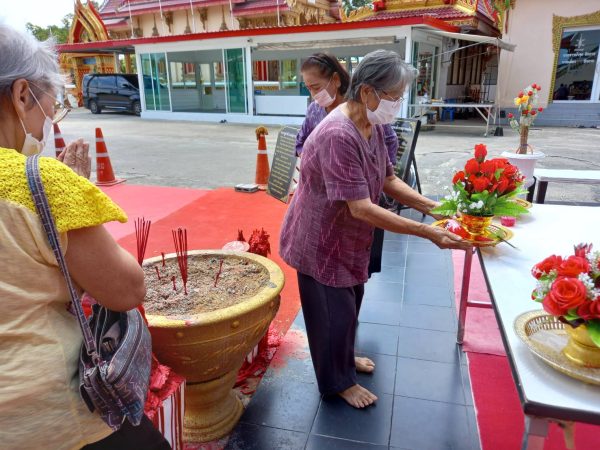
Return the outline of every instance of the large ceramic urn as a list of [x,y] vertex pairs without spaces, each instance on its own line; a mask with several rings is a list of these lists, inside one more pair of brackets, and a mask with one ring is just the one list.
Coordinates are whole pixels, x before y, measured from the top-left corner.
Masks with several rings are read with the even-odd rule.
[[[188,264],[193,267],[194,260],[200,258],[246,264],[263,273],[266,278],[256,292],[235,304],[205,312],[166,314],[149,311],[147,315],[153,342],[153,351],[161,361],[186,378],[184,432],[184,442],[207,442],[227,435],[235,426],[243,411],[242,403],[233,389],[237,374],[246,356],[265,334],[279,307],[281,290],[284,284],[283,271],[271,260],[251,253],[211,250],[189,251]],[[150,276],[148,267],[158,272],[163,260],[158,257],[145,260],[146,278]],[[174,253],[165,257],[167,265],[178,259]],[[189,302],[201,301],[201,297],[194,298],[195,292],[189,290]],[[243,287],[245,282],[244,275],[235,280],[236,286]]]

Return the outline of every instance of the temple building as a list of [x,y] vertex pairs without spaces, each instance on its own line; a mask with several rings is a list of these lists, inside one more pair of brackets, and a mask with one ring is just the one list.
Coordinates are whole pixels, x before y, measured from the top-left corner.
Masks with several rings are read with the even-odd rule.
[[301,79],[300,67],[304,59],[316,51],[330,51],[351,72],[366,53],[381,48],[394,50],[419,70],[419,76],[404,106],[403,114],[412,114],[408,107],[433,98],[449,98],[493,103],[496,95],[499,53],[503,47],[498,39],[504,27],[505,11],[493,0],[377,0],[362,8],[352,8],[352,1],[305,0],[105,0],[97,10],[91,5],[75,0],[75,16],[68,43],[60,46],[62,68],[72,75],[78,88],[85,72],[133,72],[138,74],[142,95],[142,117],[150,118],[273,123],[300,123],[311,98]]

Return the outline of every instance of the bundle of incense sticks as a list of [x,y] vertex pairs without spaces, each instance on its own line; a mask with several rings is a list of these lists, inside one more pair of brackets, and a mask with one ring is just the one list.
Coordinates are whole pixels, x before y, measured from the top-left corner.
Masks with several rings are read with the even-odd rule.
[[184,287],[184,294],[187,295],[188,265],[188,254],[187,231],[186,229],[179,228],[176,230],[172,230],[173,238],[179,267]]
[[151,221],[146,221],[144,217],[135,219],[135,231],[137,247],[137,259],[140,266],[143,264],[144,257],[146,250],[150,228],[151,226]]

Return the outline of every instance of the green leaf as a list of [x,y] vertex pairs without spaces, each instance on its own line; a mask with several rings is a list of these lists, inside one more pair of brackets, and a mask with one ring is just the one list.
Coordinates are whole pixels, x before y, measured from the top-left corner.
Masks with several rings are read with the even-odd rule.
[[497,216],[508,216],[517,217],[522,214],[528,213],[528,210],[522,206],[513,202],[507,201],[501,201],[499,199],[494,208],[494,214]]
[[586,325],[588,332],[589,336],[596,346],[600,347],[600,320],[596,319],[595,319],[587,322],[586,321]]
[[573,321],[579,319],[580,317],[577,313],[577,308],[572,308],[574,309],[570,309],[566,315],[564,316],[566,320],[571,321]]
[[503,173],[504,169],[500,168],[495,170],[494,176],[496,180],[499,180],[502,173]]

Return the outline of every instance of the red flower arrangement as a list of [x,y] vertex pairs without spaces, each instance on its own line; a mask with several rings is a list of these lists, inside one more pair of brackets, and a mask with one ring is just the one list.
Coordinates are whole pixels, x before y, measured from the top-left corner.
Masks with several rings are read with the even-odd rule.
[[591,339],[600,348],[600,251],[592,252],[592,244],[582,244],[575,246],[575,254],[564,258],[553,254],[532,267],[532,275],[538,280],[536,288],[532,294],[532,299],[542,304],[545,311],[574,327],[585,324]]
[[453,186],[451,194],[446,196],[439,207],[431,211],[437,214],[452,216],[458,212],[476,216],[490,216],[494,215],[509,216],[517,216],[528,211],[524,207],[510,200],[524,191],[520,188],[524,179],[517,167],[510,164],[507,159],[497,158],[486,160],[487,150],[485,144],[477,144],[474,149],[474,157],[466,162],[464,169],[456,172],[452,180]]

